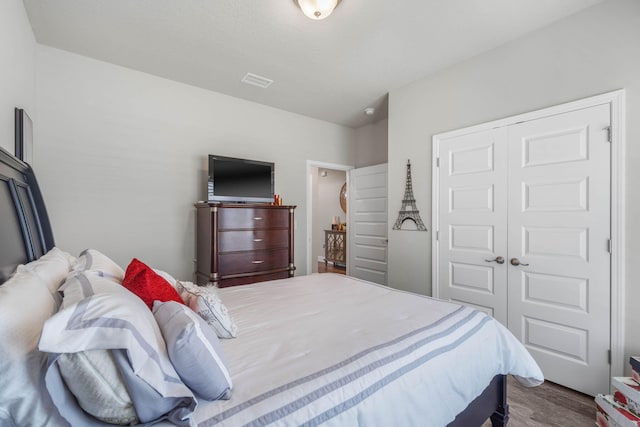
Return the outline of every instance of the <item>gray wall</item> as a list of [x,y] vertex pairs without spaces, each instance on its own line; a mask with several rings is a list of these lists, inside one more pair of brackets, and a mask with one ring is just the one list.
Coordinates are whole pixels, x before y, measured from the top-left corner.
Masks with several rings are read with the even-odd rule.
[[59,247],[76,254],[89,246],[104,252],[125,267],[133,256],[179,277],[191,279],[193,270],[195,224],[193,203],[204,198],[204,185],[207,153],[275,162],[276,192],[282,196],[284,204],[296,205],[295,254],[298,275],[306,274],[306,160],[351,165],[353,133],[351,129],[179,83],[44,46],[37,46],[37,98],[38,119],[35,123],[38,145],[34,160]]
[[640,217],[640,199],[635,188],[640,179],[640,168],[635,166],[640,159],[640,16],[640,0],[611,0],[560,21],[548,27],[390,93],[389,134],[389,202],[390,209],[389,250],[389,281],[393,286],[426,294],[431,293],[431,229],[426,233],[394,231],[390,230],[403,194],[406,159],[411,157],[414,191],[422,217],[426,224],[431,223],[431,139],[434,134],[514,115],[622,88],[626,89],[627,100],[626,205],[626,259],[627,263],[626,286],[626,353],[640,354],[640,337],[637,332],[640,319],[637,303],[640,299],[640,290],[632,268],[640,256],[640,224],[635,219]]
[[355,130],[355,166],[356,168],[369,166],[386,163],[388,159],[388,119],[384,119],[375,123],[363,126]]
[[0,117],[0,145],[11,153],[14,153],[14,107],[25,109],[33,120],[36,120],[35,102],[36,42],[22,2],[18,0],[1,0],[0,5],[0,65]]

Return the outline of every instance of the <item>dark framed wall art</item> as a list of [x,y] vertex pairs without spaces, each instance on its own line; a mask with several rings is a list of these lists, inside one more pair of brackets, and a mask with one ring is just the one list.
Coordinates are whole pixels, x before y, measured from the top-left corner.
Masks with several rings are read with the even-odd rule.
[[33,124],[31,119],[24,109],[15,108],[15,156],[25,162],[31,164],[33,160]]

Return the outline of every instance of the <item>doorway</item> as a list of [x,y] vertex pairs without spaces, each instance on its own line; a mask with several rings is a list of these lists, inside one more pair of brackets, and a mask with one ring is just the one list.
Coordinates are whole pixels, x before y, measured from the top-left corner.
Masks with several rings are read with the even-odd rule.
[[[325,249],[326,231],[335,231],[344,226],[347,220],[346,205],[346,189],[348,185],[348,171],[354,168],[351,166],[307,160],[307,274],[318,273],[325,261]],[[348,265],[346,257],[342,263],[342,259],[327,261],[327,267],[339,269],[346,273]],[[344,205],[341,205],[341,197],[344,193]]]

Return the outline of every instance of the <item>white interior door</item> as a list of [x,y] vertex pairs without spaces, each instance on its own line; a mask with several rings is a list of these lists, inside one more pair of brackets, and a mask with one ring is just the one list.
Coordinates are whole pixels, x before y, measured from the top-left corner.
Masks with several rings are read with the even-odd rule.
[[443,140],[440,144],[439,190],[439,237],[440,245],[439,270],[439,297],[470,305],[491,315],[503,324],[507,323],[506,295],[507,291],[507,266],[504,261],[507,256],[507,147],[506,128],[499,128]]
[[492,129],[439,140],[437,150],[438,209],[436,213],[438,240],[436,262],[438,296],[473,306],[489,313],[508,327],[530,351],[549,380],[592,395],[608,390],[609,374],[611,279],[611,145],[608,140],[611,111],[608,103]]
[[356,169],[349,170],[349,181],[348,208],[349,222],[347,226],[348,234],[348,274],[355,277],[386,285],[387,279],[387,164],[383,164]]
[[[607,141],[610,113],[608,104],[509,126],[509,202],[508,327],[527,348],[541,366],[548,379],[591,395],[608,390],[609,374],[608,356],[610,336],[610,158],[611,144]],[[510,263],[515,258],[522,264],[515,266]]]

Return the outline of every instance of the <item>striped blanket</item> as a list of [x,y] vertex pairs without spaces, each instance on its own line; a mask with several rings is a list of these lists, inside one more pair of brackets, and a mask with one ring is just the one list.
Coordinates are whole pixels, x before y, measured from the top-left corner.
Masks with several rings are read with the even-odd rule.
[[333,274],[321,274],[223,289],[219,293],[239,326],[238,338],[223,341],[223,347],[234,383],[233,397],[229,401],[200,402],[193,419],[199,426],[226,426],[361,425],[444,426],[478,396],[496,374],[513,374],[525,385],[538,385],[543,379],[540,370],[523,346],[499,323],[482,313],[470,308],[404,292]]

